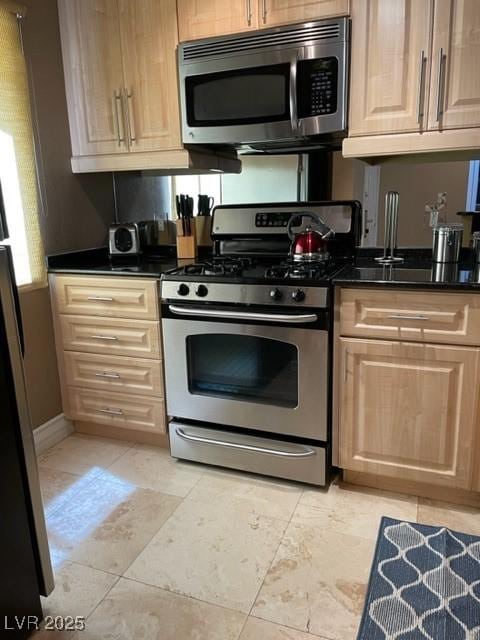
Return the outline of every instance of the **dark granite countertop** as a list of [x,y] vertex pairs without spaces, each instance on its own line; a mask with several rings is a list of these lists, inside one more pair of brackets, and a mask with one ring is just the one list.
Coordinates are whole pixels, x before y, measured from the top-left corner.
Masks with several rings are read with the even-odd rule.
[[178,265],[175,248],[171,246],[162,246],[151,250],[139,256],[125,257],[110,257],[106,247],[56,254],[47,256],[47,268],[50,273],[71,273],[89,275],[109,275],[159,278],[162,273],[174,268]]
[[433,263],[431,257],[431,250],[425,249],[414,249],[398,250],[397,254],[405,256],[405,262],[399,265],[391,266],[384,266],[375,261],[374,257],[381,254],[378,250],[360,250],[354,264],[344,266],[333,279],[334,286],[390,287],[428,289],[470,290],[480,291],[480,265],[474,262],[472,252],[468,249],[463,249],[459,263]]

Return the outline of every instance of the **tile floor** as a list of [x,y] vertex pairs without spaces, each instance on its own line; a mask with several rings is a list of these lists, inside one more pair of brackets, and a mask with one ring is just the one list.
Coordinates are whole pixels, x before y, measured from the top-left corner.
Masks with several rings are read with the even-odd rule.
[[86,630],[76,633],[41,631],[34,635],[35,640],[70,638],[74,640],[328,640],[355,640],[379,522],[382,515],[449,526],[472,533],[480,530],[480,511],[406,496],[336,484],[326,490],[171,460],[167,451],[144,445],[74,434],[39,457],[39,468],[56,581],[54,593],[43,602],[45,615],[86,616]]

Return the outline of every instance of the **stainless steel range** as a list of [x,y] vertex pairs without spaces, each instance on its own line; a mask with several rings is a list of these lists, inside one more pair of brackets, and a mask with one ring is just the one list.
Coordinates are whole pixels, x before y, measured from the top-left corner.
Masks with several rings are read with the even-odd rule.
[[[326,481],[330,455],[331,277],[354,252],[360,205],[355,202],[319,203],[268,204],[218,207],[213,212],[214,255],[211,259],[176,269],[163,276],[161,288],[166,387],[171,453],[176,457],[323,485]],[[299,228],[308,211],[315,213],[336,234],[329,242],[330,260],[299,263],[288,258],[289,241],[287,227],[291,217],[296,215]]]

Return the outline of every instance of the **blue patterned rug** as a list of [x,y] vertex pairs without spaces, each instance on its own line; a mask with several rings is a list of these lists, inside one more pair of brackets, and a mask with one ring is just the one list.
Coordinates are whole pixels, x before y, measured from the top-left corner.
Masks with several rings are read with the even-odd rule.
[[454,532],[449,529],[399,521],[384,517],[381,523],[368,589],[365,606],[357,640],[480,640],[480,537]]

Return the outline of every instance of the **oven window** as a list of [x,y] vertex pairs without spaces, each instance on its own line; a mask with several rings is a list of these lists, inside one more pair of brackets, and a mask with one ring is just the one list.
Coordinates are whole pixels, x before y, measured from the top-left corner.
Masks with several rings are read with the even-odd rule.
[[289,87],[290,67],[288,63],[263,67],[258,67],[186,77],[187,122],[189,126],[239,125],[290,120],[289,95]]
[[298,351],[295,345],[277,340],[251,336],[224,334],[202,334],[187,337],[187,360],[189,389],[190,393],[291,408],[298,406],[298,370],[299,364]]

